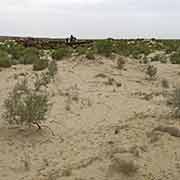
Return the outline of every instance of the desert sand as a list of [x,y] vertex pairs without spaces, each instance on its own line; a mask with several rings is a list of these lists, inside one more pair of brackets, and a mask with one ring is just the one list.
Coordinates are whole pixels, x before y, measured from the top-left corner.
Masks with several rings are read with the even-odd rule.
[[[49,86],[50,99],[52,106],[48,116],[48,120],[43,123],[41,131],[34,127],[27,129],[8,126],[5,121],[1,117],[0,126],[0,180],[180,180],[180,137],[177,137],[167,132],[153,130],[160,126],[169,126],[180,128],[179,121],[172,116],[172,108],[167,105],[167,101],[174,87],[180,84],[180,66],[171,64],[162,64],[158,62],[153,63],[158,71],[156,80],[151,81],[147,80],[145,72],[147,64],[141,64],[136,60],[126,58],[126,64],[123,70],[119,70],[116,66],[116,62],[117,58],[109,59],[97,56],[95,60],[88,60],[83,57],[76,57],[68,58],[58,62],[58,72],[54,81]],[[19,77],[32,74],[32,66],[17,65],[7,69],[1,69],[0,76],[0,96],[1,114],[3,111],[3,101],[16,82],[15,77]],[[117,168],[117,161],[122,162],[133,163],[136,168],[136,172],[132,174],[127,174]],[[162,81],[165,77],[168,80],[170,87],[166,89],[162,87]]]

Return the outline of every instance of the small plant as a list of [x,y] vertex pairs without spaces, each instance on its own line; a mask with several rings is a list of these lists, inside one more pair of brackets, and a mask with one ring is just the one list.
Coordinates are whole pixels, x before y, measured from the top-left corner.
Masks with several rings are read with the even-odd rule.
[[43,71],[43,73],[39,74],[41,75],[35,74],[35,78],[34,87],[35,91],[37,91],[41,90],[41,87],[48,87],[49,82],[50,84],[50,80],[51,80],[48,72],[44,73]]
[[112,162],[110,166],[111,171],[118,173],[122,173],[127,176],[130,176],[136,173],[137,173],[138,169],[137,165],[132,161],[130,160],[126,160],[117,158],[113,158]]
[[123,57],[119,57],[117,61],[117,68],[121,70],[124,68],[125,63],[125,59]]
[[28,64],[33,64],[35,62],[39,61],[39,53],[37,49],[33,48],[26,48],[23,53],[23,54],[20,59],[19,62],[19,63],[27,65]]
[[150,61],[148,59],[145,55],[143,58],[143,63],[146,64]]
[[159,54],[157,54],[151,58],[151,61],[154,62],[158,62],[159,61],[160,63],[161,59],[161,55]]
[[55,60],[53,60],[49,62],[48,67],[48,73],[51,78],[51,79],[55,79],[54,78],[58,70],[57,64]]
[[11,67],[10,59],[7,52],[0,50],[0,67],[6,68]]
[[94,52],[92,50],[88,50],[86,53],[86,58],[90,60],[94,60],[95,59]]
[[160,82],[162,83],[162,87],[165,88],[169,88],[169,83],[167,79],[164,79]]
[[36,71],[40,71],[46,69],[48,66],[48,60],[46,59],[42,59],[38,58],[40,59],[35,59],[37,60],[33,62],[33,70]]
[[152,65],[148,65],[146,72],[146,73],[149,77],[150,80],[151,78],[151,80],[155,78],[157,74],[157,68]]
[[56,60],[61,60],[65,57],[69,55],[69,50],[66,48],[58,48],[60,49],[56,49],[52,54],[52,58]]
[[86,54],[87,48],[85,47],[79,47],[75,50],[78,52],[78,55],[82,55]]
[[175,89],[173,99],[173,103],[175,110],[175,116],[176,118],[180,118],[180,88],[176,88],[176,91]]
[[112,41],[108,40],[100,40],[96,42],[96,45],[97,53],[103,55],[107,57],[110,57],[112,54],[113,49],[113,45]]
[[37,125],[39,129],[41,129],[40,122],[45,121],[47,117],[46,117],[48,110],[49,105],[48,104],[48,95],[46,91],[47,90],[42,90],[39,88],[32,88],[28,87],[28,83],[27,79],[25,79],[21,82],[16,84],[13,90],[9,95],[7,98],[4,103],[5,111],[3,115],[3,117],[9,124],[13,124],[22,126],[24,125],[28,126],[33,125]]

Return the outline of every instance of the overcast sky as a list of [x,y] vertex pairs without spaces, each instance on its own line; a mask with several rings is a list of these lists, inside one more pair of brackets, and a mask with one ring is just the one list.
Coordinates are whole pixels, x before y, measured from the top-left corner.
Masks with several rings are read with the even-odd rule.
[[153,38],[151,37],[160,38],[180,38],[180,0],[5,0],[1,2],[0,9],[0,35],[12,35],[29,36],[62,37],[68,36],[72,34],[80,38],[105,38],[109,37],[118,38],[131,38],[144,37]]

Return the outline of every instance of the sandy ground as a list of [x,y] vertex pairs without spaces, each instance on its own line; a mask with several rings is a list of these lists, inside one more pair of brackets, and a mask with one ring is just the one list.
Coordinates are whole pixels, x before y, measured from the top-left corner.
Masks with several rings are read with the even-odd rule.
[[[2,118],[0,122],[0,180],[176,180],[180,179],[180,137],[176,137],[164,132],[152,132],[152,130],[160,125],[180,127],[179,121],[171,117],[171,109],[167,104],[167,96],[172,90],[172,88],[180,83],[180,70],[178,65],[164,64],[157,63],[153,64],[158,68],[157,80],[153,81],[146,80],[145,69],[147,65],[142,65],[128,58],[124,70],[120,70],[116,68],[116,59],[105,59],[98,56],[96,62],[83,59],[84,57],[68,59],[58,62],[58,73],[55,82],[51,84],[49,88],[51,99],[53,105],[47,120],[44,124],[43,130],[39,131],[36,127],[28,130],[8,127]],[[0,73],[0,106],[10,89],[11,90],[15,82],[14,78],[16,75],[20,76],[24,73],[32,73],[32,66],[16,66],[9,69],[3,69]],[[132,162],[137,167],[137,171],[132,175],[127,175],[120,170],[115,163],[117,159]],[[170,85],[170,89],[164,89],[161,84],[163,78],[167,79]]]

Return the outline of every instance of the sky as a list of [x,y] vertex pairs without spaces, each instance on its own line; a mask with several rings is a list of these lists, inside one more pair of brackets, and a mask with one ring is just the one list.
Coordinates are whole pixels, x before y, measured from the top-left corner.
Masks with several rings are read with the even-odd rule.
[[61,38],[68,37],[71,33],[78,38],[110,38],[108,37],[117,38],[180,38],[180,0],[5,0],[1,2],[0,11],[0,35],[17,36],[49,37],[56,37]]

